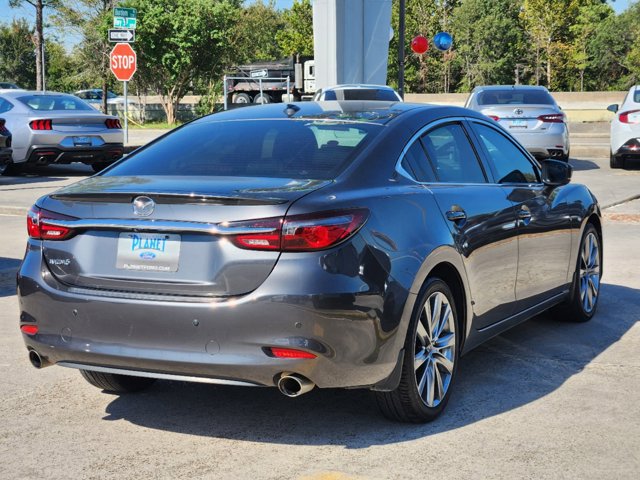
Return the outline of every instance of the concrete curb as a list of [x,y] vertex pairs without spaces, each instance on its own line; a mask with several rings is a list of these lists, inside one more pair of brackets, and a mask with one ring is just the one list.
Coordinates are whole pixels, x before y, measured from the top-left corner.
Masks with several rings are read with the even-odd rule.
[[28,208],[22,207],[8,206],[4,206],[0,205],[0,215],[23,216],[25,216],[28,210]]

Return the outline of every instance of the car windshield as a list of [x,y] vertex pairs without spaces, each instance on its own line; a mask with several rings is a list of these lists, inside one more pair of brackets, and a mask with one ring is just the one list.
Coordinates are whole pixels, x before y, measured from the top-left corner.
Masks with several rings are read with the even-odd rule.
[[324,101],[340,100],[379,101],[399,101],[394,91],[383,89],[371,89],[359,88],[357,89],[351,89],[329,90],[324,93]]
[[181,128],[166,137],[134,154],[107,172],[107,176],[203,176],[260,177],[327,180],[335,178],[355,157],[358,152],[385,127],[369,123],[359,123],[297,119],[274,119],[195,123]]
[[89,110],[93,111],[93,108],[78,98],[68,95],[28,95],[26,96],[18,97],[17,100],[34,110],[39,111],[80,110]]
[[478,94],[477,101],[478,105],[497,105],[520,104],[553,105],[554,101],[550,94],[544,90],[536,89],[506,89],[502,90],[492,89],[482,91]]

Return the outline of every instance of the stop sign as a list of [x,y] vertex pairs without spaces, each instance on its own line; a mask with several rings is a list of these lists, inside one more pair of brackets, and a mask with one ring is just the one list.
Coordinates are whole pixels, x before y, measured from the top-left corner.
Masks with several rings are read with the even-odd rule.
[[110,69],[119,81],[128,81],[131,79],[137,68],[137,55],[128,43],[117,43],[110,53]]

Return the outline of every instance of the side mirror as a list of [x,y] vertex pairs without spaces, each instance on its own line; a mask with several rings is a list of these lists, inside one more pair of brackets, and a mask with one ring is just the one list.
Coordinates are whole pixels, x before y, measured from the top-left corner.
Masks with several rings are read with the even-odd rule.
[[618,104],[612,104],[607,107],[607,110],[612,112],[616,114],[619,108]]
[[571,165],[563,161],[549,159],[541,161],[542,167],[542,180],[545,185],[550,186],[559,186],[567,184],[570,182],[572,175],[572,169]]

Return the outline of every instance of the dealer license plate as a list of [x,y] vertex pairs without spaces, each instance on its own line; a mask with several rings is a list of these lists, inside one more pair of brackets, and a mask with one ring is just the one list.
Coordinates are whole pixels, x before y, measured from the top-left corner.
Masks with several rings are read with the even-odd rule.
[[178,271],[180,250],[181,236],[176,234],[142,233],[127,232],[120,234],[118,239],[116,268],[134,271],[167,272],[174,272]]

